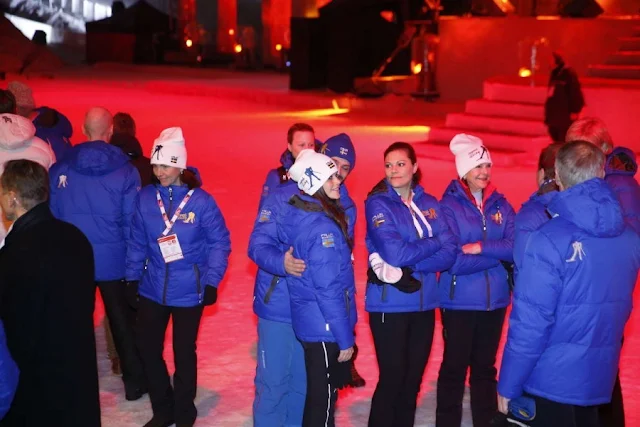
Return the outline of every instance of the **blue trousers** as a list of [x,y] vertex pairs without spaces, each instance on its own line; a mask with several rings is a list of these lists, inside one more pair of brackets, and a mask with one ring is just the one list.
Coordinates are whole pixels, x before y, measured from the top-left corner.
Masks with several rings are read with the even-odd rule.
[[291,324],[266,320],[259,317],[258,326],[257,366],[255,381],[255,397],[253,405],[253,411],[254,427],[274,427],[278,426],[293,427],[302,425],[306,394],[306,373],[304,351],[300,343],[296,338]]

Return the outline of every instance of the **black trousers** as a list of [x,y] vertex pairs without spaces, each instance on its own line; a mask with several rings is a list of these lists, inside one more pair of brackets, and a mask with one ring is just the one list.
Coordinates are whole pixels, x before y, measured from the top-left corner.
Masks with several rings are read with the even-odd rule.
[[564,123],[559,123],[551,125],[547,125],[547,128],[549,135],[554,142],[565,142],[567,132],[573,121],[568,121]]
[[410,427],[414,425],[417,398],[431,349],[435,322],[435,310],[422,312],[402,313],[370,313],[369,321],[374,343],[379,371],[379,380],[372,399],[368,427]]
[[122,372],[122,377],[126,390],[135,391],[136,389],[145,388],[146,382],[141,359],[136,345],[135,332],[136,312],[127,302],[125,294],[125,283],[121,280],[109,281],[97,282],[104,304],[106,313],[116,349],[120,359]]
[[525,423],[531,427],[605,427],[605,425],[600,423],[598,413],[598,406],[592,406],[586,407],[559,403],[535,396],[530,396],[536,401],[536,415],[534,420]]
[[625,427],[625,419],[623,397],[620,382],[620,377],[618,372],[612,395],[612,399],[610,403],[599,406],[599,416],[601,427]]
[[334,365],[340,363],[337,360],[340,350],[336,342],[302,342],[305,356],[305,365],[307,377],[307,389],[302,426],[305,427],[335,427],[335,406],[337,399],[337,388],[331,384],[331,377],[330,373],[333,369]]
[[472,418],[474,427],[489,427],[491,420],[497,411],[497,387],[495,362],[502,331],[506,309],[502,308],[494,311],[473,311],[442,309],[444,348],[443,360],[440,368],[437,387],[436,427],[456,427],[461,425],[462,405],[467,371],[470,366],[470,383]]
[[[169,420],[174,420],[179,423],[193,423],[198,415],[194,402],[197,386],[197,366],[196,341],[204,306],[186,307],[173,307],[161,305],[141,296],[138,310],[137,333],[138,344],[142,358],[154,417]],[[173,318],[173,345],[175,368],[174,379],[172,388],[166,364],[163,358],[165,335],[170,316]]]

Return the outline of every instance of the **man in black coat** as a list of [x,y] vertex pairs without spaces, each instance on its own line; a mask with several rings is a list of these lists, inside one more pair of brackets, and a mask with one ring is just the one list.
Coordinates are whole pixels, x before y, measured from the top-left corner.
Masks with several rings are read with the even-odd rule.
[[548,92],[545,104],[545,123],[548,129],[548,133],[554,142],[565,142],[566,133],[573,122],[578,119],[585,103],[577,73],[572,68],[567,65],[559,52],[553,52],[551,60],[553,68],[550,75],[548,86]]
[[86,237],[74,226],[54,218],[48,206],[49,186],[47,171],[37,163],[27,160],[8,161],[0,181],[0,205],[8,219],[14,221],[0,251],[0,319],[4,322],[8,347],[20,370],[20,375],[17,393],[7,416],[0,422],[0,426],[41,427],[101,427],[100,409],[93,315],[95,300],[94,264],[92,248]]

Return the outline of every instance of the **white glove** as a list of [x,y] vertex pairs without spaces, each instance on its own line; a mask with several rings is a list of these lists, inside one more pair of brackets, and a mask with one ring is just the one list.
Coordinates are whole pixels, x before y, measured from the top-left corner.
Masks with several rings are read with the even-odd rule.
[[403,273],[401,268],[396,267],[392,266],[384,261],[378,253],[372,253],[369,257],[369,261],[372,268],[378,279],[386,283],[394,284],[398,282],[402,277]]

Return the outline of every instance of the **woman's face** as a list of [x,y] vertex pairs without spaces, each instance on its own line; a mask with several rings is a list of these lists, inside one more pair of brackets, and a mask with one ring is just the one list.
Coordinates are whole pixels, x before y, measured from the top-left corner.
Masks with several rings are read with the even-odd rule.
[[398,150],[389,152],[384,160],[385,160],[385,174],[388,181],[394,189],[405,188],[412,185],[413,177],[417,170],[418,164],[413,164],[409,158],[405,150]]
[[153,172],[156,177],[159,181],[162,186],[167,187],[176,183],[179,178],[181,173],[181,169],[179,168],[163,165],[153,165]]
[[491,171],[492,167],[491,163],[484,163],[477,166],[466,174],[465,178],[467,183],[469,187],[472,192],[483,190],[487,187],[491,179]]
[[325,193],[330,199],[337,200],[340,198],[340,186],[342,181],[337,173],[335,173],[323,184],[323,188]]

